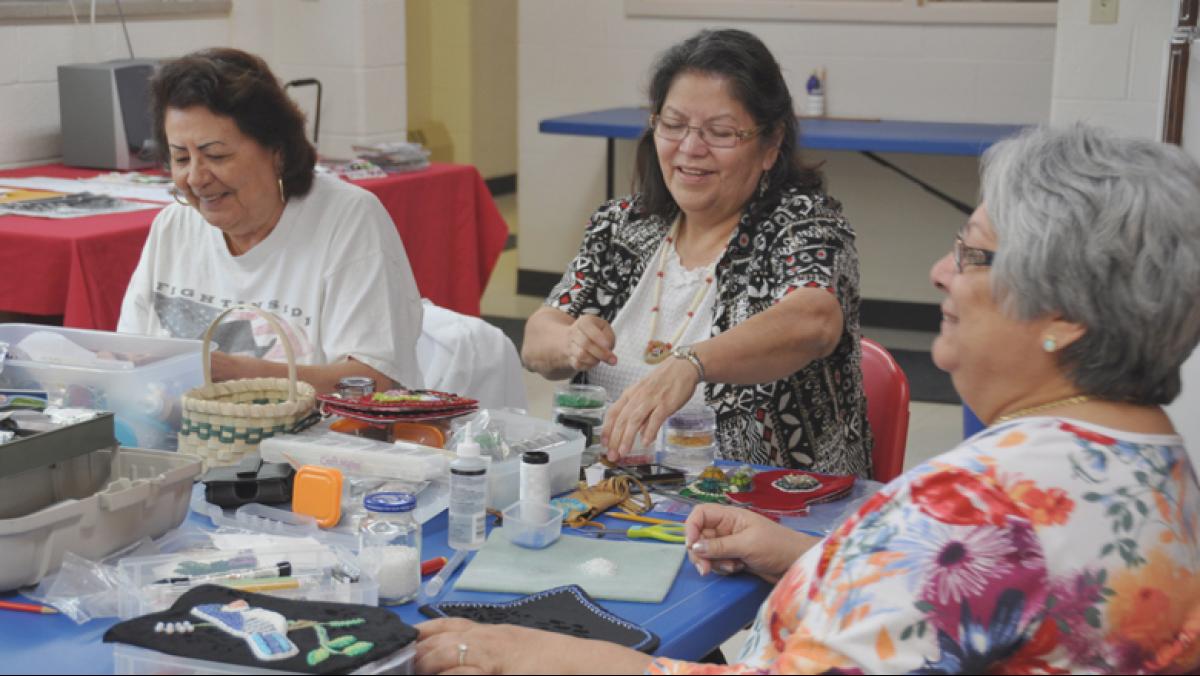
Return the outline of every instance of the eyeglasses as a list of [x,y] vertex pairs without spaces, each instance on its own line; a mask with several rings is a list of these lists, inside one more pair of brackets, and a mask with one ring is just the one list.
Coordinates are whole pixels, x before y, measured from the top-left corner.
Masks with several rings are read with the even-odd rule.
[[962,273],[965,266],[971,266],[988,267],[992,265],[996,252],[966,245],[961,236],[956,234],[954,245],[954,259],[958,272]]
[[666,140],[675,141],[681,141],[686,138],[690,130],[696,130],[701,141],[713,148],[734,148],[738,143],[754,137],[761,131],[757,128],[749,129],[738,129],[732,126],[716,124],[708,124],[701,126],[692,126],[682,122],[670,119],[664,119],[658,114],[650,115],[650,125],[656,135]]

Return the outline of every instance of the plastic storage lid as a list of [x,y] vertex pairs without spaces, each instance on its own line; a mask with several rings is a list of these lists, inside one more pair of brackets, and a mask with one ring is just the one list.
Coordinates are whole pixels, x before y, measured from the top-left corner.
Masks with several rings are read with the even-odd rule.
[[416,499],[412,494],[403,492],[378,492],[367,495],[363,501],[363,505],[367,510],[375,512],[405,512],[413,510],[416,505]]
[[706,430],[715,426],[715,414],[711,408],[699,408],[680,411],[670,417],[667,422],[667,427],[679,430]]
[[536,465],[549,463],[549,453],[542,451],[528,451],[522,454],[521,459],[523,463]]

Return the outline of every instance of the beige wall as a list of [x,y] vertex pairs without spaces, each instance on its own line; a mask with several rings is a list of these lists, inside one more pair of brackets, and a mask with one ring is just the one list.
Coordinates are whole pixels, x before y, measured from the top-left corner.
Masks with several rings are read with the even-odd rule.
[[409,0],[407,7],[407,39],[409,78],[408,116],[410,131],[420,131],[426,144],[434,153],[434,160],[475,164],[486,178],[516,173],[516,0]]

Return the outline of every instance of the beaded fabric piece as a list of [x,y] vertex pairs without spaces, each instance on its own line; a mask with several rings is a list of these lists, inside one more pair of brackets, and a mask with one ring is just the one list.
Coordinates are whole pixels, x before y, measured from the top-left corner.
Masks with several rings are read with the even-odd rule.
[[569,585],[551,589],[504,603],[443,602],[421,606],[419,611],[429,618],[460,617],[486,624],[513,624],[588,639],[607,641],[649,654],[655,650],[661,641],[657,636],[640,626],[624,620],[601,607],[578,585]]

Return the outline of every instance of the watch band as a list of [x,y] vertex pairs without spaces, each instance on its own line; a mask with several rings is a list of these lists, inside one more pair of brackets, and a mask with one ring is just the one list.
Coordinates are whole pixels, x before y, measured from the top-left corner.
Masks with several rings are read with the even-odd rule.
[[704,365],[694,351],[691,346],[680,346],[672,350],[671,355],[676,358],[684,359],[690,362],[698,371],[700,382],[706,382],[706,377]]

